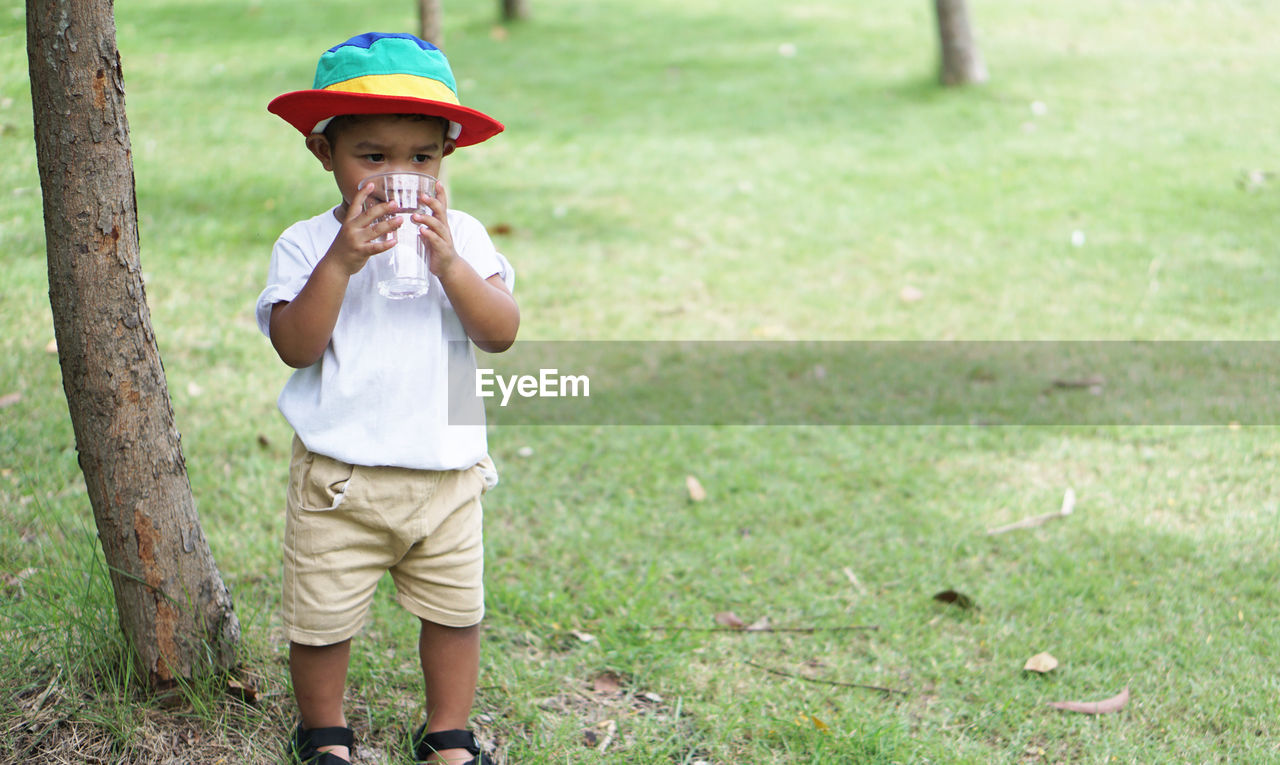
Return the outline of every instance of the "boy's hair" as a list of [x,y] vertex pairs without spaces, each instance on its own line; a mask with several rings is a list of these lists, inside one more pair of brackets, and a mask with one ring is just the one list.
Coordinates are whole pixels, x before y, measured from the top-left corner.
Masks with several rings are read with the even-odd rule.
[[372,117],[385,116],[416,121],[433,122],[440,126],[443,134],[447,140],[450,124],[448,119],[434,115],[412,114],[366,115],[347,114],[333,117],[323,129],[322,133],[331,146],[338,135],[363,121]]

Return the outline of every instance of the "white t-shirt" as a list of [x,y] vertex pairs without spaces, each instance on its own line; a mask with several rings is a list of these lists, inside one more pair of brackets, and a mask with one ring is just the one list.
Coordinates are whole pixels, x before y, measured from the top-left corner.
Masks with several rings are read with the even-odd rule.
[[[329,345],[319,362],[294,372],[278,398],[279,409],[308,449],[352,464],[397,466],[417,469],[450,470],[472,467],[487,454],[485,425],[449,425],[448,381],[451,363],[455,374],[467,369],[474,380],[475,354],[460,321],[434,275],[427,295],[397,301],[381,297],[376,288],[377,277],[372,261],[350,279]],[[257,300],[256,317],[260,330],[268,336],[272,305],[296,298],[342,226],[331,210],[289,227],[275,243],[266,287]],[[510,286],[515,277],[509,263],[497,252],[483,225],[469,214],[450,209],[447,217],[457,253],[485,279],[499,273]]]

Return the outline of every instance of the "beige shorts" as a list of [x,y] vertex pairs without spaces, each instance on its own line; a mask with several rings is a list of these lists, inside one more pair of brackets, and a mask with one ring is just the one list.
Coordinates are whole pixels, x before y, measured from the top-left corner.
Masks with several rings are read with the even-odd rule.
[[350,638],[363,626],[377,585],[384,572],[391,572],[401,605],[420,618],[445,626],[464,627],[479,623],[484,615],[482,521],[481,495],[497,476],[488,457],[470,469],[454,471],[427,471],[402,468],[355,466],[308,451],[295,435],[290,470],[284,550],[283,619],[288,640],[307,645],[330,645]]

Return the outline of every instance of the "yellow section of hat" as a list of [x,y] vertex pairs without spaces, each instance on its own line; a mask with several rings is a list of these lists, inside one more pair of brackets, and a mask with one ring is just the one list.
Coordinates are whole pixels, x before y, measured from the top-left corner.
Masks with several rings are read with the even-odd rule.
[[455,105],[461,104],[458,97],[448,86],[436,80],[416,75],[396,74],[362,76],[336,83],[323,89],[327,91],[338,91],[374,95],[416,98],[437,101]]

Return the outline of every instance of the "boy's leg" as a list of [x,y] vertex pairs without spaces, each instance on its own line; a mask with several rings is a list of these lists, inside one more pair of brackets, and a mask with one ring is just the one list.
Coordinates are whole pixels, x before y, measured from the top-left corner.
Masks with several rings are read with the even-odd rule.
[[[290,670],[294,692],[303,728],[310,729],[332,727],[346,727],[346,719],[343,710],[343,701],[350,651],[350,639],[327,646],[310,646],[290,642]],[[347,747],[321,747],[319,751],[328,751],[345,759],[351,759]]]
[[[427,732],[467,728],[473,703],[478,676],[480,649],[480,625],[462,628],[446,627],[423,619],[421,623],[419,649],[426,692]],[[452,765],[468,761],[472,756],[463,749],[441,750],[435,759],[428,762]]]

